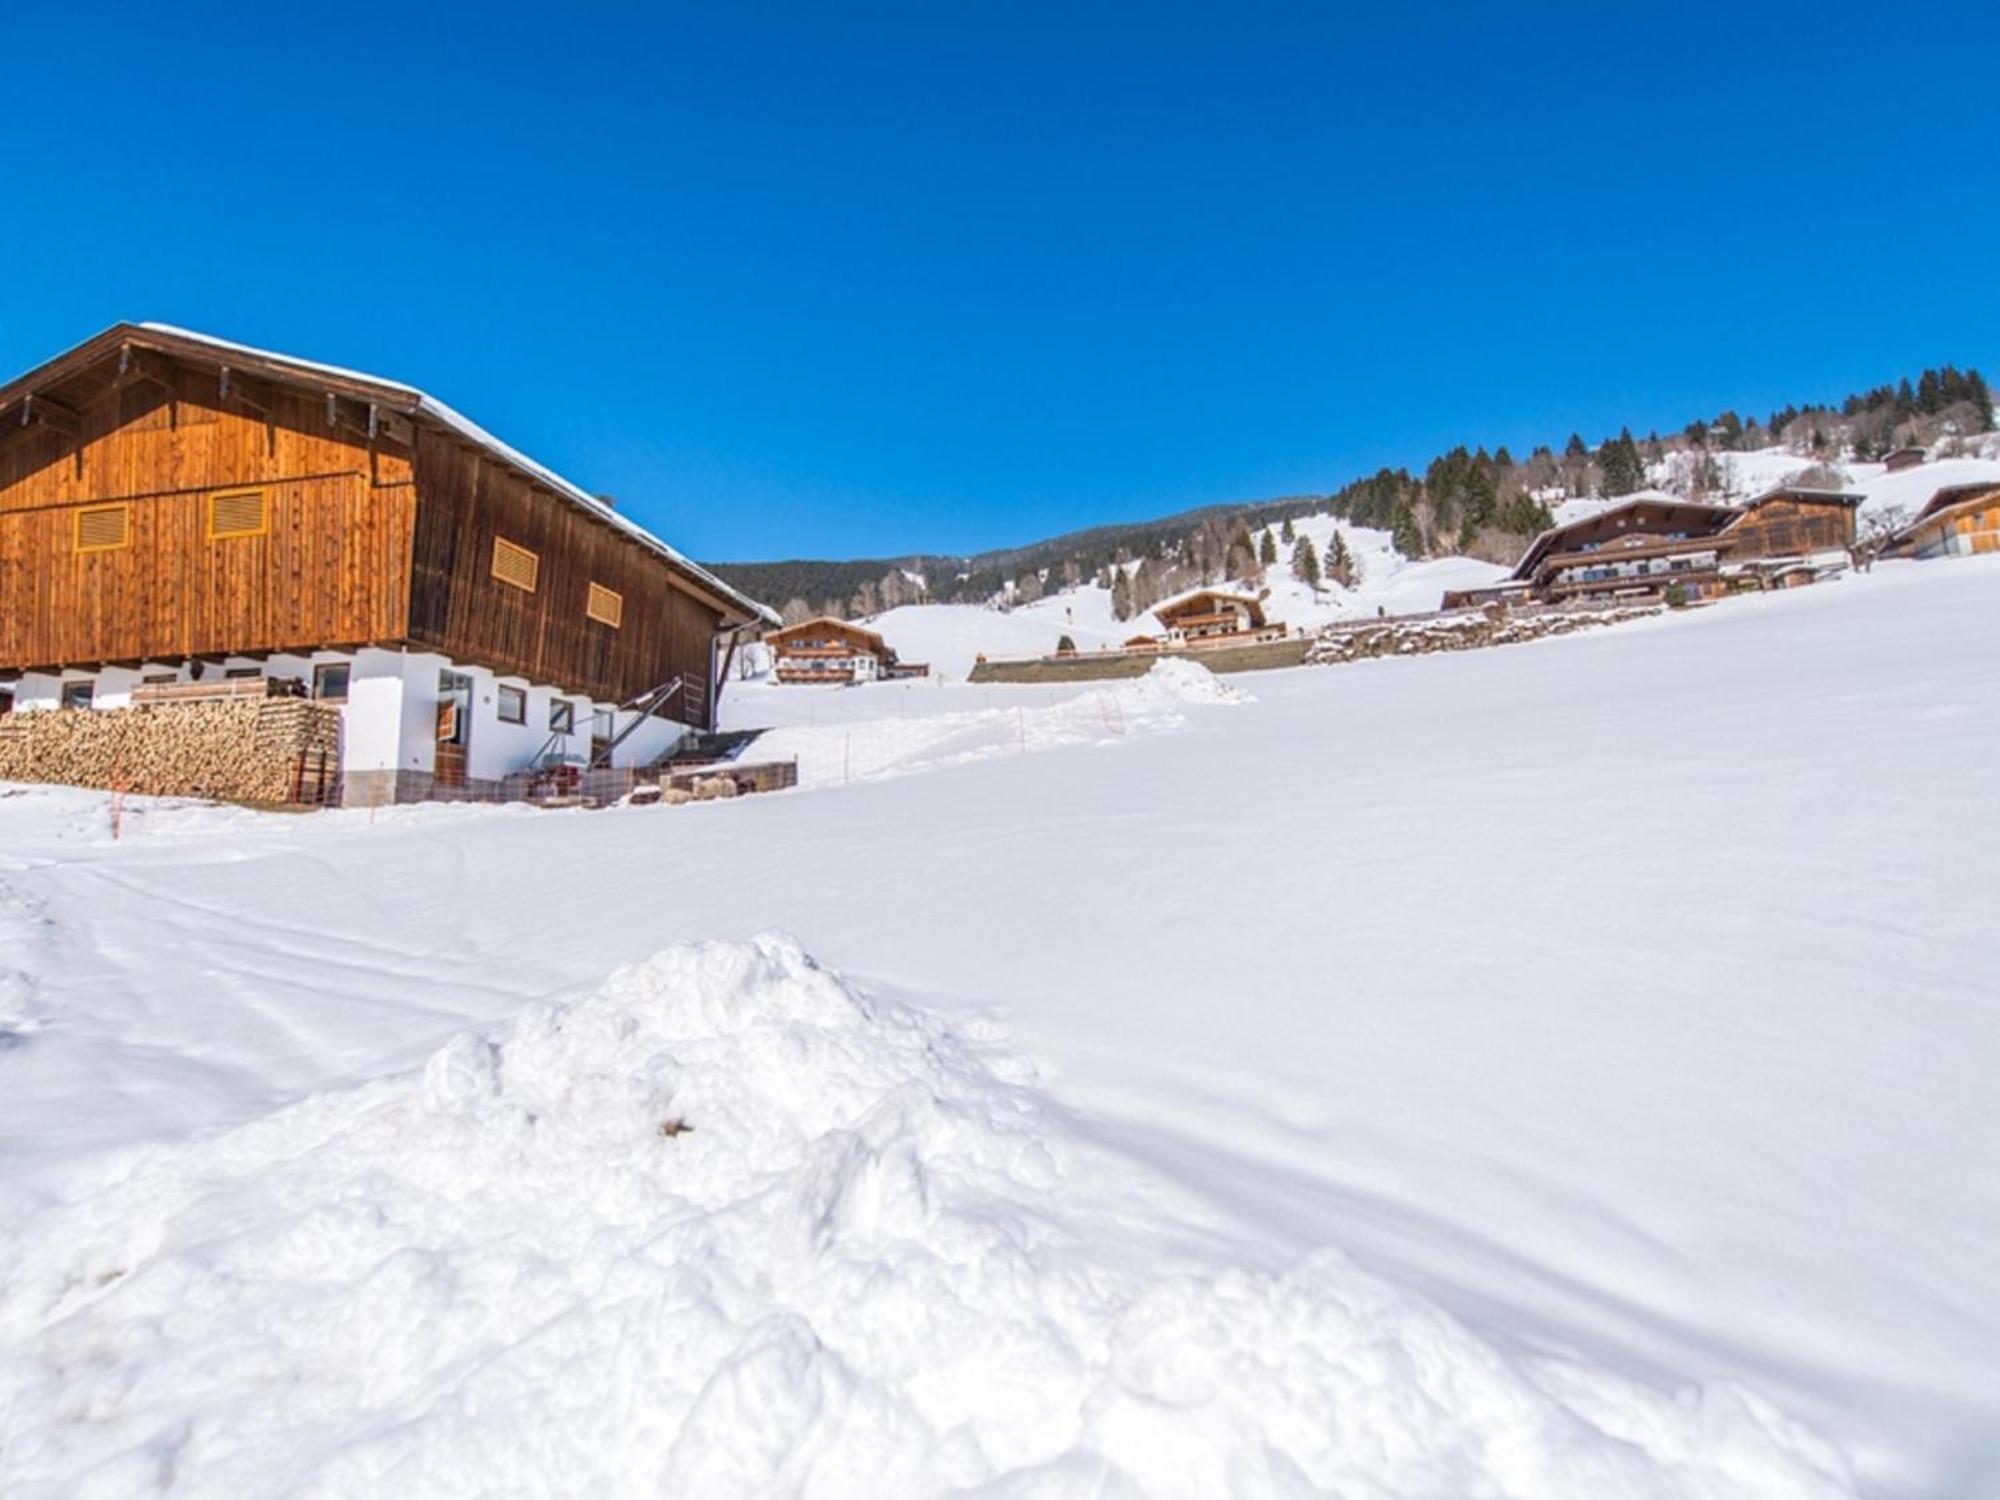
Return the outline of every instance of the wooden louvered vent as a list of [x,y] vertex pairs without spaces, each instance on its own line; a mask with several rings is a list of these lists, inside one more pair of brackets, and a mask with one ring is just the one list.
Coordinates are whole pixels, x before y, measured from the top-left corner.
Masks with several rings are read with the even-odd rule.
[[210,536],[216,539],[262,535],[267,529],[266,495],[261,489],[217,494],[210,498]]
[[623,599],[621,594],[592,581],[588,588],[586,611],[588,618],[613,628],[619,628],[622,624]]
[[130,508],[124,504],[82,508],[76,515],[76,550],[83,552],[110,550],[128,546],[130,539]]
[[495,538],[492,568],[493,576],[502,582],[529,592],[534,592],[538,584],[539,559],[537,554],[502,538]]

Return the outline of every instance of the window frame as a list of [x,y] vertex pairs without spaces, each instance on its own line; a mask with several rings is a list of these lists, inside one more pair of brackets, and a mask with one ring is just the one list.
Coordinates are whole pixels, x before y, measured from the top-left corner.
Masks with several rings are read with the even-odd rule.
[[553,698],[550,704],[548,718],[548,729],[553,734],[571,735],[575,733],[576,714],[574,701],[561,698]]
[[[126,502],[80,506],[76,509],[73,529],[74,551],[79,554],[91,554],[125,549],[131,545],[131,504]],[[86,516],[101,514],[117,512],[121,518],[120,538],[116,542],[86,544],[83,535]]]
[[[535,551],[496,534],[490,562],[491,576],[502,584],[532,595],[538,592],[539,581],[540,555]],[[525,560],[526,582],[503,571],[502,560],[510,555]]]
[[[312,695],[314,701],[346,703],[351,691],[352,662],[327,662],[315,664],[312,669]],[[342,689],[337,696],[326,691],[324,686],[326,675],[331,672],[343,673]]]
[[[527,722],[528,692],[527,688],[499,682],[496,686],[495,703],[496,713],[499,723],[525,727]],[[517,707],[517,712],[511,716],[507,710],[510,699]]]
[[[61,684],[59,696],[59,708],[63,710],[88,710],[94,708],[94,696],[96,684],[94,680],[66,681]],[[82,696],[83,702],[72,701],[76,696]]]
[[[267,536],[270,526],[270,508],[268,491],[262,487],[243,487],[211,492],[208,497],[207,536],[210,541],[225,541]],[[219,507],[226,501],[247,499],[254,496],[258,504],[258,525],[253,529],[239,529],[221,530],[218,526]]]

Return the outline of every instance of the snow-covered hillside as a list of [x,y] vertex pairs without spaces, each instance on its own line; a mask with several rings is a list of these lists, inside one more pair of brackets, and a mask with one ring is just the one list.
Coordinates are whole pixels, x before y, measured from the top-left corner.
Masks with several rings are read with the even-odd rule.
[[[1055,650],[1065,634],[1083,651],[1116,646],[1135,634],[1158,632],[1159,622],[1148,612],[1122,623],[1113,617],[1111,591],[1093,584],[1074,588],[1004,610],[975,605],[912,605],[890,610],[866,621],[906,660],[926,662],[949,680],[962,680],[978,656],[1041,655]],[[1412,563],[1395,551],[1388,533],[1321,514],[1294,522],[1296,532],[1310,537],[1323,558],[1338,528],[1355,559],[1357,577],[1352,589],[1329,583],[1316,591],[1296,578],[1290,568],[1290,544],[1279,543],[1281,561],[1269,569],[1262,587],[1270,589],[1266,614],[1289,625],[1311,628],[1344,618],[1436,610],[1444,592],[1504,577],[1506,569],[1460,556]]]
[[[927,663],[948,680],[962,680],[978,655],[1013,656],[1052,652],[1066,634],[1083,651],[1115,647],[1130,636],[1160,628],[1149,612],[1123,623],[1113,617],[1110,590],[1087,584],[1007,609],[969,605],[910,605],[891,610],[867,620],[905,659]],[[1504,577],[1508,569],[1464,556],[1411,562],[1396,551],[1388,533],[1321,514],[1295,522],[1295,531],[1311,538],[1318,556],[1326,557],[1337,529],[1355,559],[1357,576],[1351,589],[1330,582],[1315,590],[1294,577],[1290,544],[1278,543],[1279,558],[1260,587],[1269,588],[1268,615],[1304,629],[1365,615],[1422,613],[1437,609],[1445,591],[1473,587]],[[1897,508],[1912,516],[1941,487],[1972,482],[2000,482],[2000,457],[1944,459],[1892,474],[1880,463],[1850,462],[1834,465],[1845,487],[1863,496],[1863,519]],[[1796,478],[1816,464],[1782,447],[1716,456],[1722,486],[1712,494],[1719,503],[1745,499]],[[1649,469],[1650,495],[1686,494],[1686,454],[1676,454]],[[1636,497],[1557,499],[1550,506],[1556,522],[1565,525]]]
[[[803,763],[864,732],[884,756],[861,777],[732,804],[560,813],[455,808],[290,817],[134,801],[114,842],[103,796],[38,788],[0,791],[0,1493],[25,1495],[566,1493],[1798,1497],[1984,1497],[2000,1469],[1999,931],[1989,918],[2000,852],[1983,767],[2000,741],[2000,559],[1909,565],[1531,646],[1234,678],[1226,694],[1188,667],[1111,695],[927,684],[789,697],[830,717],[787,729]],[[895,749],[896,721],[974,717]]]

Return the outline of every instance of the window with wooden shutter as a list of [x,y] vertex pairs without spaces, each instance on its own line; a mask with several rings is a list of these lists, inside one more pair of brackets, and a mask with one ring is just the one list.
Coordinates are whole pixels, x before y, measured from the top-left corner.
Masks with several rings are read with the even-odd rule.
[[75,546],[78,552],[103,551],[126,547],[130,540],[130,505],[119,504],[81,508],[76,514]]
[[623,599],[621,594],[592,581],[588,588],[586,612],[590,619],[614,628],[619,628],[622,624]]
[[531,593],[537,589],[539,566],[539,555],[502,538],[495,538],[492,573],[495,578],[502,582]]
[[265,492],[261,490],[246,490],[214,494],[210,499],[209,534],[212,539],[258,536],[267,531],[267,509]]

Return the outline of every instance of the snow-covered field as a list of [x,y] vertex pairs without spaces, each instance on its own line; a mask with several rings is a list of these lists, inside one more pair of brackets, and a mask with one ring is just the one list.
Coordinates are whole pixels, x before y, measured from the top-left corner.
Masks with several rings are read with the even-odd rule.
[[782,708],[809,787],[725,805],[558,813],[444,808],[297,817],[135,802],[115,843],[103,796],[32,788],[0,794],[0,1491],[10,1495],[504,1493],[1541,1496],[1988,1496],[2000,1488],[2000,927],[1990,916],[2000,857],[2000,561],[1919,564],[1525,647],[1206,681],[1192,669],[1085,693],[901,683],[844,692],[729,689],[732,716]]

